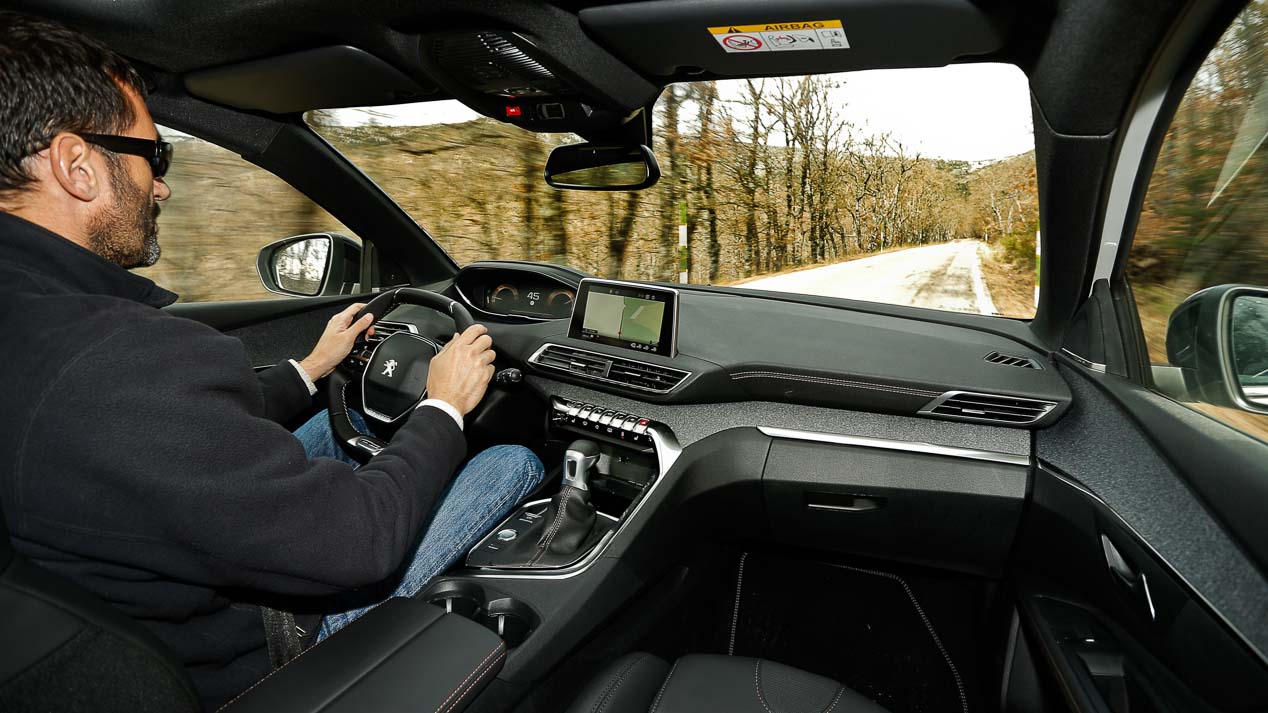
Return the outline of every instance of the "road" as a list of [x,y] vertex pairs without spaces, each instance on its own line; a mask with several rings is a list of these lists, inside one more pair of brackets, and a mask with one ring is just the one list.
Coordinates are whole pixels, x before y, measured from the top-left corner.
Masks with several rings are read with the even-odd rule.
[[996,314],[995,307],[982,277],[978,241],[958,241],[949,243],[906,249],[851,261],[753,280],[736,286],[745,288],[828,296],[963,312]]

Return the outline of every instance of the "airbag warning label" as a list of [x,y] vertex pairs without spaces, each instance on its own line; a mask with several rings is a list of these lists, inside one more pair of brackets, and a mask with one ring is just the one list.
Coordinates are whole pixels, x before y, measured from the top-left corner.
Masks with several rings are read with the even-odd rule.
[[721,26],[708,28],[709,32],[727,53],[848,49],[849,45],[840,20],[820,20],[816,21]]

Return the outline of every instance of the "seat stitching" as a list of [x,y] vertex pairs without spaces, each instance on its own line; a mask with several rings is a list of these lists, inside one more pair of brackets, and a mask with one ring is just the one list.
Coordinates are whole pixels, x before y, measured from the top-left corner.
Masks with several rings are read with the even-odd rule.
[[[768,713],[774,713],[767,704],[762,691],[760,675],[760,668],[762,660],[758,658],[755,668],[755,683],[759,700]],[[831,701],[829,706],[819,713],[830,713],[836,706],[846,689],[840,683],[837,693]]]
[[551,528],[543,542],[539,547],[540,551],[529,563],[534,564],[540,560],[547,551],[558,531],[562,526],[568,503],[567,492],[573,486],[565,486],[561,493],[561,504]]
[[[463,688],[462,692],[449,706],[445,708],[445,713],[449,713],[454,710],[465,697],[474,690],[479,683],[489,673],[493,670],[506,654],[506,649],[499,644],[501,652],[496,658],[488,662],[487,666],[478,667],[479,673],[470,683]],[[439,707],[436,713],[440,713]]]
[[762,659],[758,658],[756,661],[754,672],[754,677],[756,690],[759,701],[767,713],[774,713],[767,704],[762,691],[760,676],[760,670]]
[[458,692],[476,673],[480,669],[496,654],[503,649],[504,643],[500,640],[497,645],[472,671],[436,709],[436,713],[440,713],[441,709],[445,707]]
[[731,626],[731,632],[727,655],[734,655],[737,632],[738,617],[741,600],[742,583],[744,572],[745,563],[748,553],[744,552],[740,556],[737,578],[736,589]]
[[655,713],[658,708],[662,698],[681,660],[679,658],[674,664],[664,682],[654,701],[653,707],[649,713]]
[[841,698],[846,689],[844,686],[840,686],[839,690],[834,698],[831,702],[830,706],[821,713],[830,713],[834,709]]
[[591,709],[591,713],[602,713],[610,699],[614,694],[634,667],[647,657],[644,655],[639,655],[625,666],[614,680],[610,682],[608,686],[600,698]]
[[475,691],[478,685],[488,674],[492,673],[505,656],[505,651],[491,662],[467,688],[451,705],[450,708],[446,709],[446,713],[456,710],[458,705],[464,700],[467,695]]
[[848,565],[834,564],[833,566],[862,573],[891,579],[899,583],[904,590],[950,670],[956,684],[963,713],[968,713],[969,709],[967,698],[962,679],[954,663],[929,619],[906,581],[901,577],[892,573],[849,566]]
[[350,412],[347,403],[347,389],[351,382],[349,381],[345,381],[340,393],[345,418],[347,417],[353,431],[360,436],[364,436],[368,434],[362,434],[360,431],[352,421],[349,414]]
[[331,637],[327,637],[327,639],[320,640],[311,645],[281,667],[275,669],[244,691],[220,707],[217,711],[222,711],[227,708],[259,686],[276,674],[297,661],[308,652],[313,650]]

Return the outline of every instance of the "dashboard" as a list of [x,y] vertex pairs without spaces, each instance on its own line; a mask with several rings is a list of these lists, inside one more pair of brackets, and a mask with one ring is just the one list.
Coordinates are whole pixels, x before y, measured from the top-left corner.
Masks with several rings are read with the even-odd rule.
[[1071,393],[1049,356],[997,331],[1005,322],[982,328],[969,317],[941,314],[930,317],[923,309],[894,314],[846,301],[700,286],[624,282],[600,279],[556,264],[489,260],[467,266],[456,276],[452,288],[490,330],[502,358],[528,374],[650,403],[675,404],[795,404],[1018,429],[1042,428],[1056,422],[1070,405]]

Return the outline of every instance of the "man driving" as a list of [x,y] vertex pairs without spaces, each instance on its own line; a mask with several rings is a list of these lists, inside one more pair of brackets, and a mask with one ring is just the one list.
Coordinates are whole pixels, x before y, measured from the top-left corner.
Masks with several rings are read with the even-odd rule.
[[267,674],[278,657],[266,640],[264,620],[274,609],[299,612],[294,633],[304,646],[329,635],[390,595],[410,596],[454,562],[542,480],[543,466],[529,450],[515,446],[492,447],[467,461],[462,419],[480,402],[493,373],[492,339],[479,324],[455,336],[431,362],[424,399],[381,453],[359,468],[334,441],[326,413],[321,412],[292,434],[282,425],[308,411],[319,380],[343,360],[373,317],[352,321],[363,305],[353,305],[333,316],[310,354],[255,374],[241,342],[202,324],[162,312],[177,296],[128,271],[159,260],[157,216],[171,192],[162,177],[172,158],[145,106],[146,89],[136,70],[106,47],[56,23],[11,13],[0,13],[0,324],[7,336],[0,351],[10,375],[0,388],[5,407],[0,438],[0,499],[15,548],[36,564],[72,580],[146,625],[187,665],[205,705],[213,709]]

